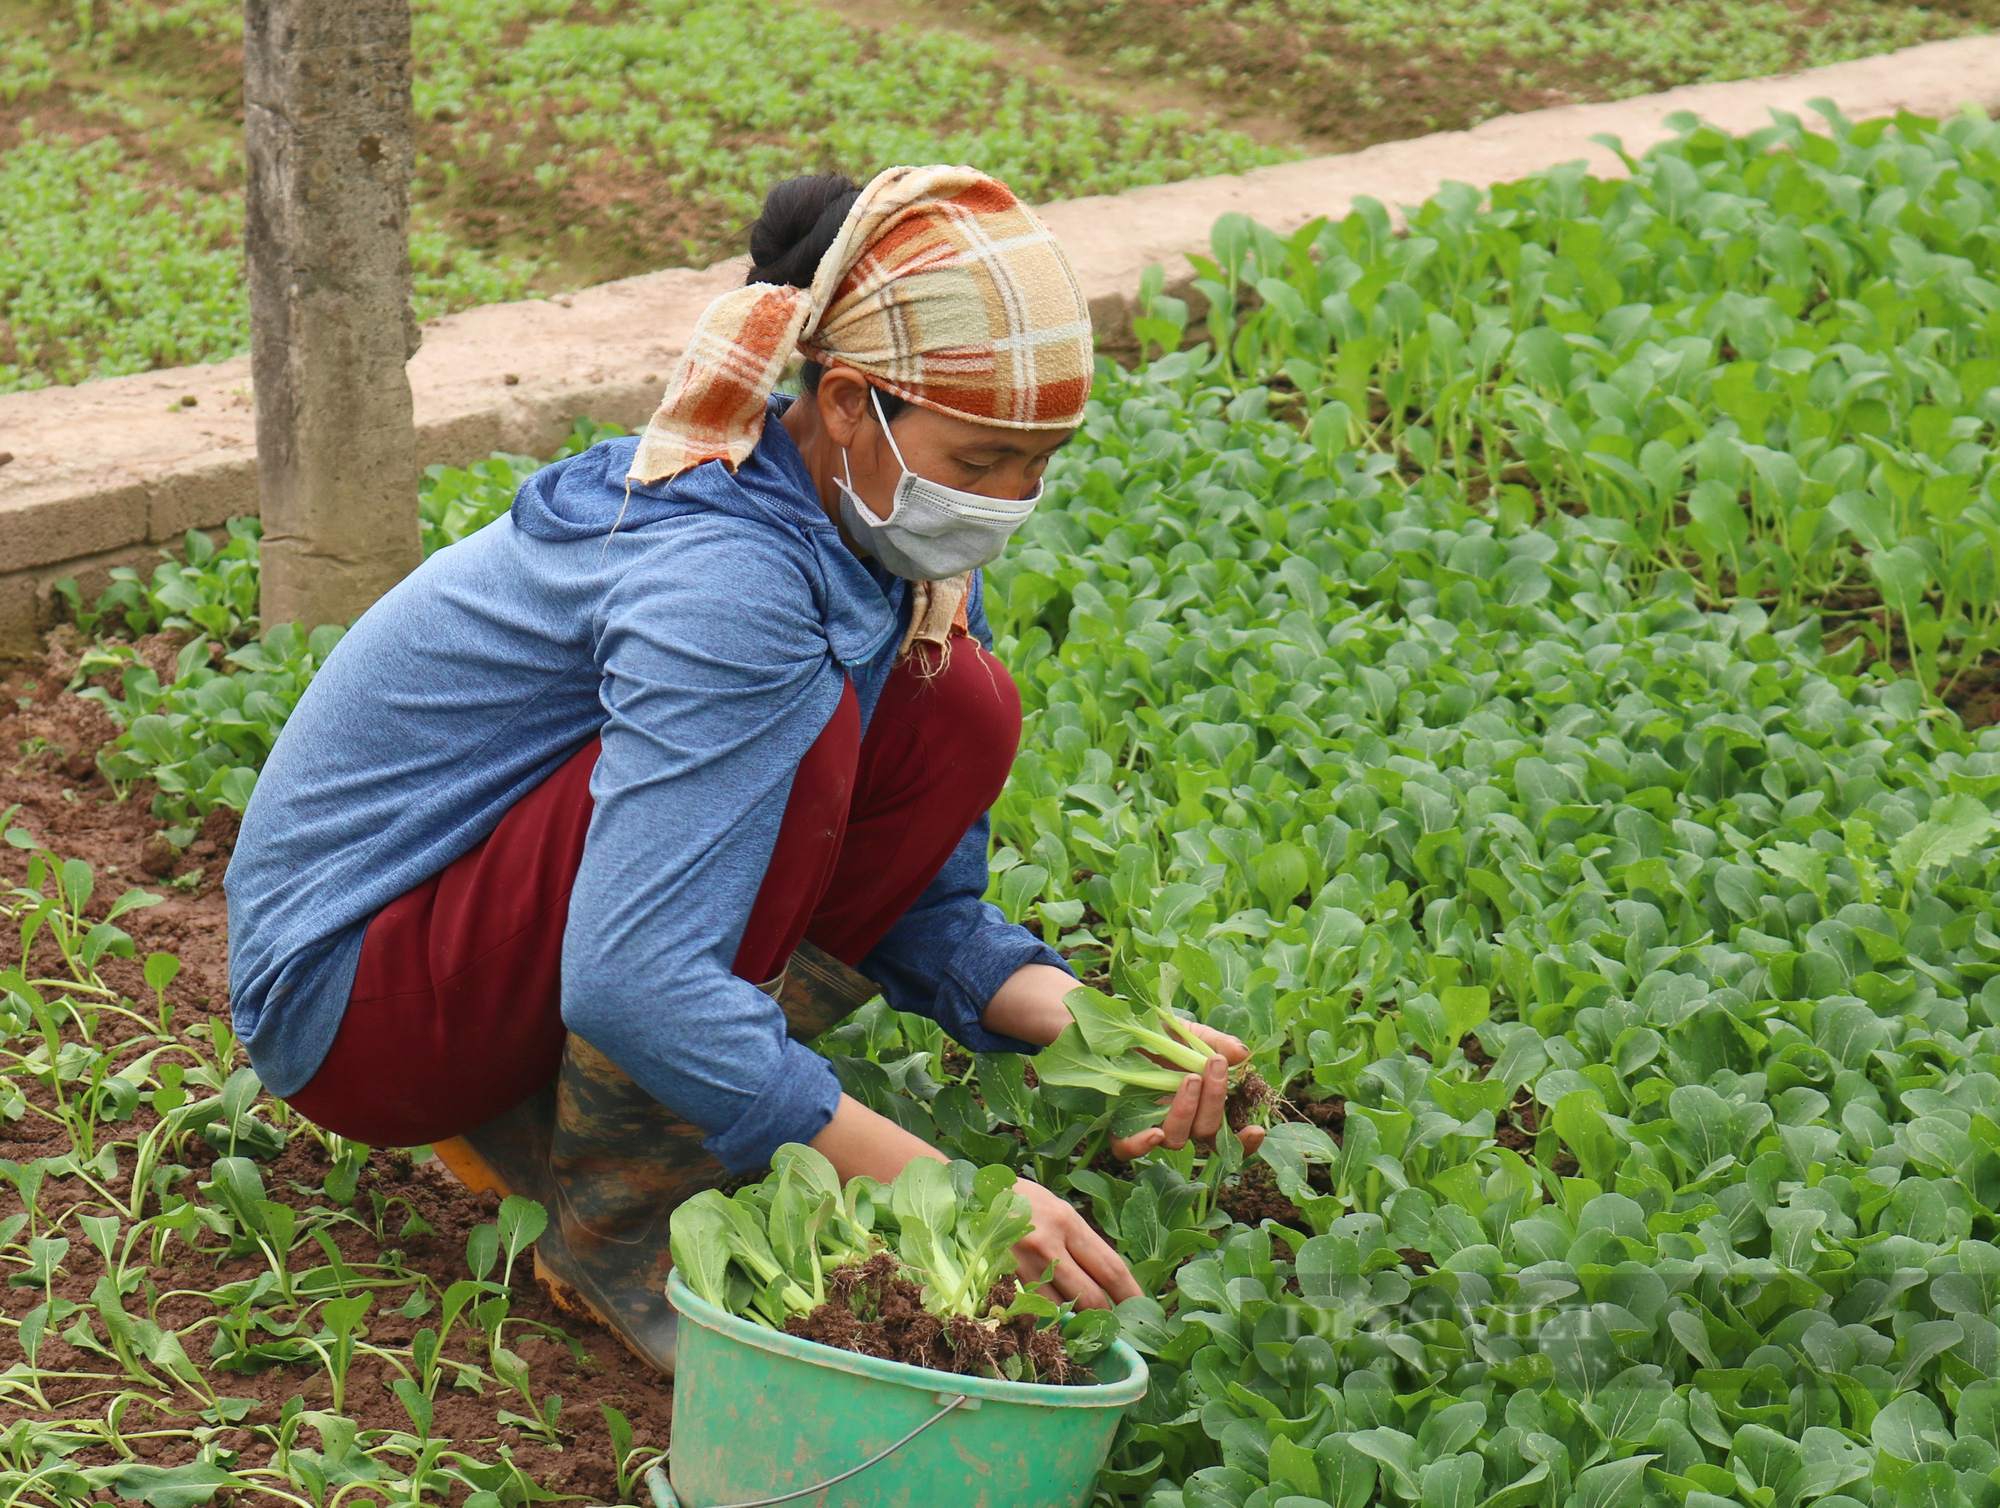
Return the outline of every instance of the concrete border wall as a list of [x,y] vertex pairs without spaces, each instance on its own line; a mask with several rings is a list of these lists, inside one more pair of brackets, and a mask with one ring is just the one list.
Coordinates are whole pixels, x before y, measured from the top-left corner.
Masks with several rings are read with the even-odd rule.
[[[1619,158],[1590,138],[1614,135],[1635,155],[1670,135],[1663,118],[1684,110],[1735,133],[1768,125],[1773,109],[1816,121],[1808,102],[1829,97],[1854,120],[1907,111],[1941,117],[1967,106],[2000,109],[2000,37],[1981,35],[1792,75],[1678,89],[1662,94],[1499,117],[1467,132],[1441,133],[1347,154],[1049,205],[1042,210],[1078,264],[1101,335],[1123,337],[1142,269],[1163,263],[1173,280],[1186,252],[1204,250],[1215,218],[1233,210],[1285,231],[1319,215],[1343,215],[1358,195],[1415,205],[1449,179],[1485,187],[1583,157],[1602,175],[1622,172]],[[29,652],[53,614],[52,581],[73,574],[93,593],[118,564],[147,569],[188,528],[209,528],[258,507],[249,357],[0,397],[0,551],[0,652]],[[495,449],[546,454],[579,414],[636,427],[651,413],[686,333],[709,300],[744,275],[736,260],[701,271],[670,269],[551,299],[486,306],[429,322],[411,367],[420,463],[469,461]]]

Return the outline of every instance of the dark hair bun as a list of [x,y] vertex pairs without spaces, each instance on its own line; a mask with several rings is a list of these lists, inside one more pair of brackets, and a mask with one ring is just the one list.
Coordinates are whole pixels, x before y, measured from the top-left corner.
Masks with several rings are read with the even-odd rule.
[[770,188],[760,216],[750,229],[749,243],[752,265],[746,283],[786,284],[802,288],[810,287],[819,264],[831,247],[859,193],[858,185],[842,174],[822,174],[785,180]]

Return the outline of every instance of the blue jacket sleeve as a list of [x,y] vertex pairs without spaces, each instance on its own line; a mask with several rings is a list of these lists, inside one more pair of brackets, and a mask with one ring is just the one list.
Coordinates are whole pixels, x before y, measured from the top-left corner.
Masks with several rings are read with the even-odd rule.
[[[707,1132],[704,1145],[734,1172],[760,1167],[780,1144],[815,1137],[832,1116],[841,1092],[827,1062],[790,1039],[778,1004],[729,970],[773,848],[795,769],[837,706],[844,681],[814,610],[815,584],[797,561],[758,545],[759,526],[706,515],[675,530],[673,571],[648,570],[643,556],[606,597],[597,636],[605,724],[591,788],[595,809],[570,902],[562,959],[564,1020],[657,1099]],[[716,582],[740,609],[716,611]]]
[[[1026,964],[1046,964],[1073,973],[1066,961],[1026,928],[1006,921],[998,908],[982,900],[989,883],[990,818],[983,816],[968,831],[933,882],[860,964],[860,971],[883,988],[888,1003],[897,1009],[931,1017],[968,1050],[1035,1053],[1038,1046],[988,1031],[979,1022],[989,1001],[1009,976]],[[968,629],[989,650],[993,639],[983,611],[983,573],[975,573],[968,605]]]

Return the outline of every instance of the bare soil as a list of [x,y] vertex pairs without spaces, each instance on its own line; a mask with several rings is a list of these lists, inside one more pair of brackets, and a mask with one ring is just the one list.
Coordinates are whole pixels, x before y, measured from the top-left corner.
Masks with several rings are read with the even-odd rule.
[[[923,1308],[921,1287],[907,1275],[895,1255],[883,1251],[863,1263],[841,1268],[828,1276],[829,1299],[807,1315],[791,1318],[785,1332],[843,1350],[958,1375],[1001,1378],[1058,1385],[1086,1385],[1095,1379],[1071,1360],[1057,1331],[1024,1314],[998,1321],[980,1321],[957,1315],[942,1319]],[[987,1297],[987,1309],[1008,1307],[1018,1295],[1018,1283],[1011,1274],[997,1282]]]
[[1297,1096],[1284,1099],[1282,1108],[1285,1118],[1314,1125],[1328,1132],[1336,1143],[1340,1142],[1346,1119],[1345,1098],[1339,1095],[1317,1098],[1307,1092],[1305,1087],[1310,1081],[1293,1081],[1298,1091]]
[[[226,902],[221,887],[235,833],[233,813],[213,812],[185,852],[175,853],[148,812],[152,791],[143,785],[119,798],[96,772],[94,752],[115,731],[99,707],[63,690],[75,658],[73,643],[58,635],[48,658],[0,678],[0,812],[61,858],[82,858],[95,872],[93,919],[129,886],[142,885],[167,899],[118,919],[135,943],[135,958],[102,960],[98,972],[145,1016],[154,1009],[141,969],[149,952],[172,952],[183,968],[166,992],[180,1035],[206,1043],[210,1018],[227,1016]],[[503,1453],[550,1491],[605,1503],[619,1500],[603,1405],[627,1416],[641,1454],[665,1451],[670,1437],[672,1387],[603,1332],[562,1316],[530,1277],[525,1257],[515,1267],[510,1313],[530,1325],[508,1327],[507,1344],[527,1363],[537,1395],[561,1394],[557,1444],[497,1424],[498,1410],[529,1411],[520,1398],[438,1388],[433,1432],[473,1457],[493,1461]],[[368,1155],[354,1200],[338,1206],[324,1192],[330,1165],[318,1137],[295,1122],[283,1151],[262,1169],[269,1197],[302,1213],[337,1217],[326,1229],[349,1265],[385,1263],[444,1286],[470,1275],[463,1253],[471,1228],[492,1218],[497,1201],[465,1190],[434,1158],[415,1163],[408,1152],[376,1150]],[[220,1395],[255,1400],[241,1425],[220,1439],[242,1467],[264,1466],[273,1454],[267,1430],[288,1397],[330,1407],[331,1380],[317,1362],[244,1374],[211,1367],[202,1344],[186,1349]],[[128,1304],[155,1303],[162,1326],[181,1327],[216,1313],[205,1293],[265,1270],[261,1256],[228,1257],[221,1239],[194,1232],[206,1253],[175,1237]],[[121,1427],[135,1456],[167,1467],[193,1459],[196,1400],[165,1393],[126,1412]],[[349,1373],[343,1410],[365,1430],[409,1430],[412,1422],[388,1387],[395,1371],[363,1354]],[[32,1108],[14,1123],[0,1122],[0,1157],[23,1163],[69,1151],[66,1129]],[[82,1397],[103,1384],[80,1380],[46,1385],[51,1411],[0,1403],[0,1431],[13,1419],[96,1416],[104,1402]],[[393,1312],[418,1285],[382,1290],[365,1324],[369,1344],[397,1348],[437,1315],[412,1319]],[[85,1239],[75,1238],[53,1286],[55,1296],[89,1307],[104,1264]],[[50,1179],[37,1202],[45,1216],[106,1211],[98,1195],[79,1179]],[[50,1333],[37,1359],[45,1370],[102,1373],[116,1366]],[[179,1191],[192,1192],[218,1154],[192,1135],[171,1155]],[[0,1288],[0,1312],[15,1322],[46,1297],[33,1287]],[[62,977],[63,959],[44,933],[28,959],[32,975]],[[30,854],[0,846],[0,887],[25,883]],[[143,1104],[130,1121],[106,1125],[104,1134],[126,1143],[157,1123]],[[106,1013],[93,1040],[104,1046],[138,1035],[138,1027]],[[16,1187],[0,1182],[0,1221],[25,1209]],[[294,1271],[321,1263],[309,1236],[293,1255]],[[106,1464],[117,1456],[105,1448],[73,1457],[79,1465]],[[482,1358],[454,1339],[444,1354],[474,1362]],[[50,1108],[48,1091],[29,1084],[31,1107]],[[172,644],[141,644],[171,657]]]
[[1495,1138],[1498,1145],[1523,1155],[1528,1155],[1532,1149],[1539,1131],[1540,1106],[1524,1088],[1517,1092],[1514,1100],[1497,1118]]

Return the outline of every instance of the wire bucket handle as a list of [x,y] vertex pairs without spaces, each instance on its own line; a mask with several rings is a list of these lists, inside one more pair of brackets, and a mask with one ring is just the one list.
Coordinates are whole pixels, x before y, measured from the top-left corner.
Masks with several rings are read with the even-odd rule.
[[656,1464],[645,1473],[645,1480],[655,1508],[764,1508],[815,1495],[876,1465],[940,1421],[957,1408],[972,1403],[967,1394],[948,1395],[938,1394],[945,1404],[939,1411],[878,1453],[848,1470],[810,1486],[773,1496],[736,1504],[720,1505],[683,1504],[670,1483],[664,1464]]

